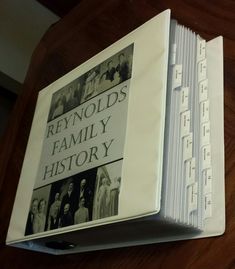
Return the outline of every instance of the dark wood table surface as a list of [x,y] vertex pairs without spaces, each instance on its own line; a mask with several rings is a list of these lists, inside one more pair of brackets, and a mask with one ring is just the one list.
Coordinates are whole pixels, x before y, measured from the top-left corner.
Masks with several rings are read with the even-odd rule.
[[[83,0],[80,4],[61,20],[50,28],[40,42],[34,52],[24,85],[23,90],[17,101],[4,137],[0,142],[0,268],[67,268],[71,269],[76,268],[167,268],[198,268],[230,269],[235,268],[235,1],[231,0],[164,0]],[[194,30],[207,40],[220,35],[224,35],[224,70],[225,86],[224,90],[225,102],[225,117],[226,201],[226,231],[223,236],[206,239],[191,240],[109,250],[62,256],[58,257],[5,246],[5,239],[8,227],[15,194],[23,160],[35,106],[38,91],[74,68],[146,21],[167,8],[172,9],[172,16],[182,24]]]

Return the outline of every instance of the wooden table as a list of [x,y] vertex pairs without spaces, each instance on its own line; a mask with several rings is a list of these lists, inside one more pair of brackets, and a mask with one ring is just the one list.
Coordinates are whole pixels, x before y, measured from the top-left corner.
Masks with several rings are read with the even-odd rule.
[[[235,2],[231,0],[214,0],[208,1],[196,0],[192,1],[174,0],[110,0],[106,1],[96,0],[84,0],[64,18],[49,29],[38,45],[33,55],[22,93],[19,98],[12,114],[11,120],[5,135],[0,144],[0,248],[0,268],[7,268],[93,268],[181,268],[201,268],[231,269],[235,267],[235,116]],[[168,8],[172,8],[172,16],[182,24],[194,30],[208,40],[219,35],[224,35],[225,103],[225,140],[226,162],[226,213],[227,221],[225,234],[220,237],[205,239],[166,243],[94,252],[57,257],[4,246],[4,244],[21,168],[35,106],[36,99],[38,91],[108,46],[155,15]]]

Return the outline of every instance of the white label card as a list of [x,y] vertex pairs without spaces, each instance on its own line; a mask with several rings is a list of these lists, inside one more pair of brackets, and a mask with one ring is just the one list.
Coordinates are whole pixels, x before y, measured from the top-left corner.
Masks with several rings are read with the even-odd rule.
[[189,96],[189,88],[187,87],[182,87],[180,93],[180,112],[182,112],[186,110],[188,110]]
[[197,42],[197,61],[201,61],[201,60],[205,59],[206,55],[206,44],[205,40],[200,38],[201,37],[198,37]]
[[204,219],[206,219],[212,216],[212,195],[210,192],[208,195],[207,193],[204,197],[205,201],[204,199]]
[[208,99],[208,79],[206,79],[204,80],[199,83],[199,103]]
[[187,190],[188,194],[187,197],[188,195],[188,213],[189,215],[192,211],[197,210],[198,200],[198,185],[196,181],[194,184],[189,186]]
[[211,168],[211,146],[209,145],[205,145],[207,146],[202,147],[202,169]]
[[201,140],[200,138],[201,144],[200,142],[201,146],[202,146],[206,145],[210,143],[210,122],[206,122],[202,124],[201,125],[200,129],[201,128],[200,132],[201,130]]
[[195,159],[194,157],[190,159],[191,160],[186,161],[186,185],[188,186],[194,183],[195,181],[195,167],[196,167],[195,163]]
[[203,184],[204,194],[207,194],[212,192],[212,169],[208,168],[210,169],[207,169],[203,170],[202,175],[203,180]]
[[180,87],[182,83],[182,65],[174,65],[173,68],[173,75],[172,82],[173,80],[172,85],[173,89]]
[[201,61],[198,64],[198,82],[199,82],[206,79],[207,77],[207,60],[205,59]]
[[191,158],[192,158],[192,152],[193,136],[191,132],[189,135],[184,137],[183,140],[183,160],[185,161]]
[[200,123],[208,122],[209,120],[209,100],[207,100],[201,103],[200,104]]
[[181,126],[180,124],[181,132],[181,137],[183,137],[189,134],[190,130],[190,112],[189,110],[184,112],[181,115]]

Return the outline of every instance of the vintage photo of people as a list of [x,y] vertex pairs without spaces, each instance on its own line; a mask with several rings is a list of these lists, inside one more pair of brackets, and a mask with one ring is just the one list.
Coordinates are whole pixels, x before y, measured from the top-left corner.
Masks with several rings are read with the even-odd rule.
[[93,219],[99,219],[108,217],[113,216],[118,214],[119,198],[120,188],[121,182],[122,160],[115,162],[99,167],[97,171],[97,175],[95,195],[94,199],[93,214]]
[[26,225],[25,235],[35,234],[40,232],[53,230],[94,220],[109,217],[118,214],[119,196],[121,180],[121,172],[122,160],[115,162],[77,174],[71,177],[50,184],[34,191]]
[[90,70],[67,85],[57,91],[53,94],[49,113],[48,120],[49,121],[53,120],[67,112],[73,109],[92,98],[113,87],[131,78],[132,70],[133,48],[133,43],[101,63]]
[[34,191],[32,196],[31,203],[30,207],[26,224],[25,235],[28,235],[37,233],[42,232],[45,230],[46,220],[46,214],[48,206],[48,202],[50,191],[50,186],[45,186],[45,187],[38,189]]
[[85,222],[92,220],[92,207],[93,201],[94,189],[96,178],[96,168],[95,168],[88,171],[81,173],[60,181],[56,182],[52,184],[50,199],[49,203],[50,207],[47,220],[47,230],[55,229]]

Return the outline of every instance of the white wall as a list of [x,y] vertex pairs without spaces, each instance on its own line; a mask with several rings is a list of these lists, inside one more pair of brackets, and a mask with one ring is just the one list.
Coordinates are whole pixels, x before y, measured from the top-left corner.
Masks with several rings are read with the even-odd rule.
[[38,43],[45,32],[49,27],[52,24],[59,20],[60,18],[41,5],[35,0],[0,0],[0,71],[19,83],[23,83],[28,67],[32,53]]

